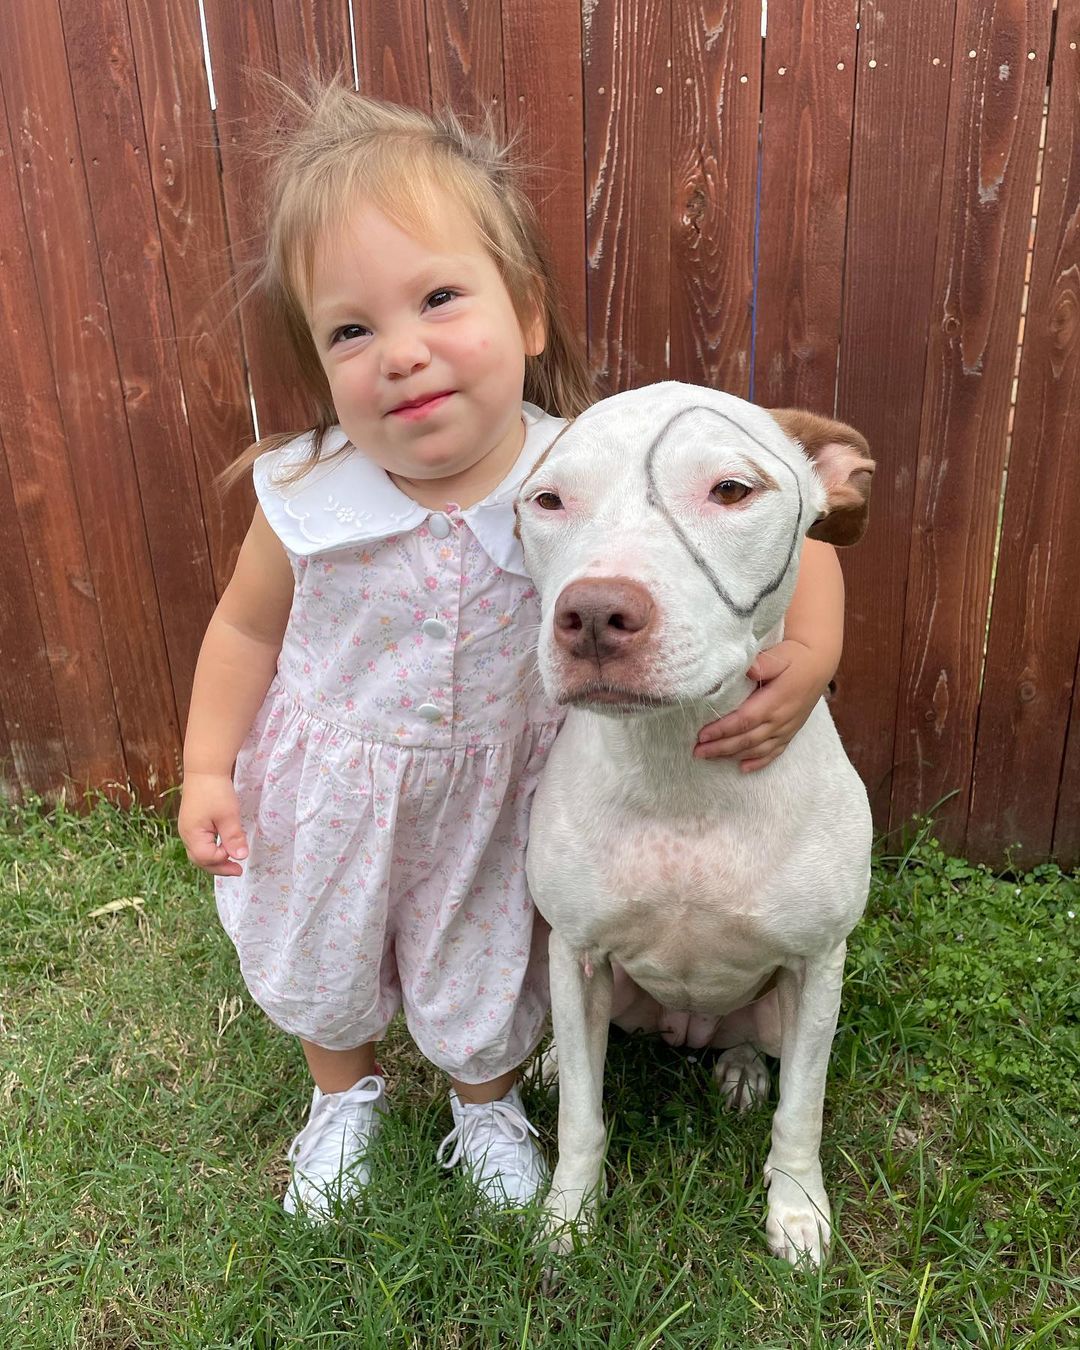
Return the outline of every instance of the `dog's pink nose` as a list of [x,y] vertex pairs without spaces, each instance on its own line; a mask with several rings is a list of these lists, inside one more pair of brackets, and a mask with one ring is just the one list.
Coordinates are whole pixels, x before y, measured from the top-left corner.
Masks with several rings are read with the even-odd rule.
[[554,613],[554,633],[557,643],[572,655],[598,661],[621,655],[647,635],[654,618],[654,606],[651,596],[644,586],[629,579],[617,578],[580,579],[566,587],[557,600]]

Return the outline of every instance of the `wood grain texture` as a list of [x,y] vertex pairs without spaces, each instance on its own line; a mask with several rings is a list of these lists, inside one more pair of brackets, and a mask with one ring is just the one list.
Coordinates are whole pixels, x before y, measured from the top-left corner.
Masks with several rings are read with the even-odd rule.
[[465,114],[486,113],[492,117],[494,125],[501,131],[505,125],[501,11],[500,0],[427,0],[427,24],[432,106],[436,109],[447,106]]
[[957,11],[948,141],[932,305],[937,320],[930,330],[906,610],[891,817],[894,826],[956,794],[937,810],[936,831],[949,847],[961,846],[965,832],[989,586],[1036,160],[1037,139],[1048,60],[1050,9],[1038,0],[960,0]]
[[[966,847],[974,858],[996,860],[1003,844],[1013,847],[1018,862],[1035,862],[1047,856],[1053,844],[1057,799],[1080,646],[1080,542],[1074,526],[1080,494],[1080,460],[1076,452],[1076,429],[1080,422],[1080,62],[1075,44],[1080,40],[1080,2],[1060,0],[1036,238],[980,712]],[[1076,826],[1062,819],[1061,846]]]
[[759,274],[755,329],[755,401],[766,406],[798,406],[829,414],[833,413],[840,328],[844,245],[854,90],[857,0],[776,0],[770,5],[764,55]]
[[840,551],[846,582],[845,648],[832,709],[845,745],[868,788],[879,829],[888,824],[905,603],[923,389],[949,100],[955,0],[916,6],[902,0],[863,0],[860,15],[836,413],[866,435],[876,460],[868,533],[856,549]]
[[[0,731],[0,797],[17,801],[30,792],[47,799],[56,798],[71,777],[64,732],[28,555],[19,525],[20,515],[12,485],[3,444],[0,437],[0,513],[8,523],[0,601]],[[0,280],[0,299],[4,291]]]
[[160,611],[124,406],[124,394],[91,211],[59,13],[55,0],[4,11],[0,69],[10,121],[18,138],[20,191],[47,337],[90,568],[91,602],[100,607],[99,618],[124,749],[125,778],[115,780],[121,793],[126,779],[147,800],[176,777],[179,733]]
[[666,0],[613,0],[608,4],[586,4],[583,11],[586,151],[587,291],[589,354],[602,392],[614,392],[667,377],[670,288],[671,122],[670,7]]
[[272,0],[247,0],[241,5],[228,0],[205,0],[206,25],[218,106],[216,112],[224,194],[233,266],[243,300],[240,311],[245,353],[261,436],[306,429],[314,420],[299,390],[297,374],[291,355],[258,296],[249,293],[262,255],[265,200],[264,164],[258,149],[274,111],[274,99],[259,75],[280,75]]
[[299,86],[309,75],[324,81],[339,78],[350,84],[353,80],[352,42],[350,32],[349,0],[274,0],[273,11],[279,70],[288,83]]
[[747,398],[750,392],[753,280],[761,58],[760,17],[755,8],[733,0],[701,0],[672,6],[672,104],[670,378],[706,384]]
[[220,595],[230,576],[254,506],[254,495],[247,482],[224,500],[214,480],[254,438],[243,357],[243,346],[229,257],[228,238],[214,124],[211,113],[197,8],[184,0],[127,0],[149,167],[173,321],[177,358],[216,593]]
[[351,0],[356,41],[359,88],[361,92],[431,111],[431,85],[428,54],[427,22],[423,0],[403,0],[392,6],[381,0]]
[[528,167],[528,186],[551,250],[553,266],[562,291],[564,305],[583,343],[587,337],[585,286],[584,128],[581,50],[581,18],[579,6],[566,0],[503,0],[503,50],[507,132],[515,137],[515,157]]
[[196,469],[183,399],[168,284],[165,272],[126,10],[123,0],[102,0],[89,7],[76,0],[61,0],[60,9],[105,296],[123,393],[123,409],[131,444],[162,632],[165,639],[177,716],[183,726],[201,639],[215,599]]
[[[20,684],[33,678],[44,653],[61,724],[65,756],[76,795],[86,787],[125,779],[126,771],[106,653],[69,457],[20,195],[16,161],[6,118],[0,118],[0,296],[9,343],[0,367],[0,426],[15,513],[32,582],[41,631],[40,640],[32,624],[24,630],[16,678]],[[21,719],[16,707],[23,694],[1,688],[0,701],[13,700],[12,723]],[[49,793],[59,793],[64,787],[63,775],[49,784]],[[51,719],[44,712],[39,724],[44,735]]]
[[[570,309],[608,391],[673,376],[836,412],[867,434],[879,463],[868,540],[847,555],[848,639],[833,711],[885,827],[959,789],[937,824],[945,842],[997,863],[1018,842],[1020,859],[1080,860],[1080,589],[1070,510],[1080,494],[1075,442],[1080,299],[1079,0],[1060,0],[1039,221],[986,654],[983,661],[1019,307],[1051,28],[1049,0],[772,0],[764,47],[757,1],[703,0],[206,0],[219,110],[210,112],[196,0],[13,0],[0,10],[0,295],[10,339],[0,371],[0,507],[18,519],[0,604],[0,791],[20,792],[128,783],[149,803],[175,778],[178,735],[197,637],[229,574],[251,512],[250,486],[222,503],[213,481],[252,435],[248,371],[265,433],[306,423],[288,358],[256,307],[235,308],[260,247],[262,164],[253,151],[275,102],[256,72],[280,73],[291,82],[352,72],[352,22],[359,87],[394,100],[491,112],[516,137]],[[762,191],[755,332],[750,323],[758,166]]]

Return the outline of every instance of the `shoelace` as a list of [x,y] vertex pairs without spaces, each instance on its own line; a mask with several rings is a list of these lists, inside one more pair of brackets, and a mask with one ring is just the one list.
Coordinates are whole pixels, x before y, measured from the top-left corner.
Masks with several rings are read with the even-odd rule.
[[298,1170],[303,1170],[302,1163],[307,1161],[323,1139],[327,1127],[340,1110],[347,1107],[376,1101],[381,1094],[382,1087],[380,1078],[369,1076],[362,1079],[345,1093],[323,1093],[311,1109],[308,1122],[296,1137],[287,1152],[287,1161],[300,1163]]
[[[457,1165],[476,1130],[490,1124],[500,1133],[507,1142],[517,1145],[525,1142],[529,1134],[538,1137],[538,1131],[514,1104],[503,1100],[487,1104],[462,1104],[463,1115],[440,1144],[436,1154],[437,1161],[445,1168],[450,1169]],[[447,1150],[452,1148],[449,1158],[445,1157]]]

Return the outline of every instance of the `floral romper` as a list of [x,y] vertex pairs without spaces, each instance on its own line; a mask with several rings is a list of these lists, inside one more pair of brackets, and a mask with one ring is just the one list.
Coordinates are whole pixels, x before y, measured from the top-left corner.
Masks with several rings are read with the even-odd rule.
[[[280,1028],[330,1049],[347,1049],[378,1038],[400,1006],[420,1052],[462,1082],[485,1082],[519,1065],[536,1046],[547,1009],[546,930],[527,891],[524,857],[531,798],[561,715],[543,694],[534,657],[540,606],[515,537],[513,503],[519,485],[565,423],[525,404],[526,442],[514,470],[490,496],[465,510],[429,511],[399,491],[384,471],[355,451],[321,465],[289,487],[276,481],[305,448],[305,437],[258,459],[253,473],[260,505],[289,556],[295,579],[294,598],[274,681],[236,762],[235,781],[250,849],[241,877],[217,878],[217,908],[253,997]],[[347,442],[337,429],[326,440],[327,455]]]

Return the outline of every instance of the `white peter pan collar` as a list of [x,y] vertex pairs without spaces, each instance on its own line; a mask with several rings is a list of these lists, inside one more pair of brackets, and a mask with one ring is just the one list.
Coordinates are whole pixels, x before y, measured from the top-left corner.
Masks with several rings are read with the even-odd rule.
[[[257,459],[253,468],[254,486],[266,519],[288,550],[298,556],[309,556],[410,531],[441,512],[428,510],[399,490],[384,470],[356,451],[319,464],[292,485],[279,482],[285,471],[305,458],[311,443],[311,433],[307,433]],[[514,502],[518,489],[533,465],[567,423],[526,402],[523,406],[526,434],[523,449],[509,474],[489,496],[460,513],[489,556],[501,569],[527,578],[520,544],[514,533]],[[325,456],[350,444],[341,429],[334,427],[322,442]]]

